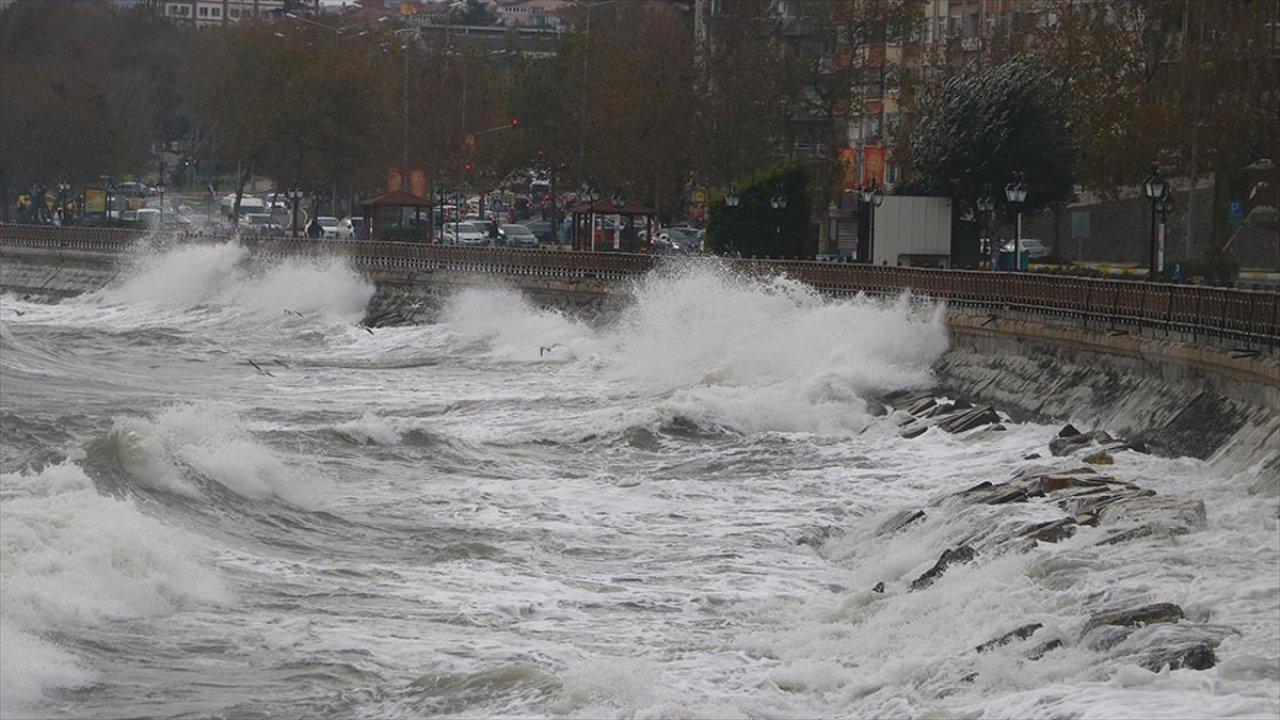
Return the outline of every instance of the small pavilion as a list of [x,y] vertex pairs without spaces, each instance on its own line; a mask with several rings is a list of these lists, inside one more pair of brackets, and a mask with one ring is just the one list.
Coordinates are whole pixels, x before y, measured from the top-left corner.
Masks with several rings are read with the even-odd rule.
[[[653,220],[657,212],[653,209],[629,200],[623,200],[620,204],[609,198],[602,198],[594,202],[584,202],[566,209],[572,217],[572,244],[574,250],[598,251],[643,252],[652,239]],[[592,226],[596,217],[617,216],[622,220],[615,228],[611,237],[606,237],[602,229],[596,234]],[[636,233],[636,217],[644,218],[646,240],[643,246]],[[594,233],[596,242],[591,242]]]
[[[394,190],[360,202],[362,214],[369,229],[368,239],[392,239],[431,242],[433,238],[433,229],[430,220],[431,199],[417,196],[401,190]],[[407,226],[404,220],[405,208],[413,208],[413,224]],[[427,223],[422,223],[423,208],[426,208]]]

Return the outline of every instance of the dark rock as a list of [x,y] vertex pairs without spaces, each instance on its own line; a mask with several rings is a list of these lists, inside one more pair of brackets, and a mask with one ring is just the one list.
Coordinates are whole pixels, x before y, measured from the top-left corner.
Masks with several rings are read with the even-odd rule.
[[1153,523],[1143,525],[1113,534],[1094,544],[1101,546],[1118,544],[1133,540],[1156,536],[1162,536],[1167,539],[1172,539],[1173,533]]
[[956,548],[945,550],[932,568],[913,581],[910,587],[912,591],[924,589],[933,584],[950,566],[970,562],[976,557],[976,553],[969,545],[961,545]]
[[956,400],[953,404],[954,409],[960,410],[961,409],[968,409],[973,407],[971,403],[965,399],[961,398]]
[[1057,436],[1059,438],[1065,438],[1078,436],[1082,434],[1080,431],[1071,424],[1066,424],[1060,431]]
[[1074,535],[1078,522],[1074,517],[1069,516],[1059,519],[1040,523],[1030,526],[1019,535],[1023,537],[1047,543],[1057,543]]
[[1027,658],[1034,661],[1041,659],[1044,655],[1053,650],[1062,647],[1062,640],[1055,638],[1039,645],[1033,649],[1027,654]]
[[882,535],[892,534],[917,521],[924,519],[927,516],[923,510],[904,510],[896,513],[884,521],[877,530],[877,534]]
[[882,404],[873,402],[868,404],[868,412],[871,417],[885,417],[888,413],[888,407]]
[[1041,455],[1038,453],[1032,453],[1023,457],[1024,460],[1031,460],[1040,459]]
[[954,404],[950,403],[940,403],[923,414],[923,417],[929,417],[929,418],[941,415],[951,412],[955,409]]
[[1150,454],[1150,450],[1145,442],[1141,440],[1134,440],[1127,443],[1126,446],[1129,450],[1143,454]]
[[976,652],[981,653],[1006,645],[1016,639],[1026,639],[1030,637],[1037,631],[1044,626],[1040,623],[1031,623],[1019,627],[1001,636],[981,644],[975,648]]
[[1087,434],[1089,438],[1100,444],[1105,444],[1115,442],[1114,438],[1106,432],[1101,430],[1097,430]]
[[1217,661],[1214,643],[1207,641],[1202,641],[1191,645],[1173,648],[1165,648],[1147,655],[1138,661],[1139,665],[1153,672],[1159,672],[1167,665],[1171,670],[1182,669],[1206,670],[1213,667]]
[[918,417],[935,406],[937,402],[931,397],[925,397],[910,404],[906,409],[909,413]]
[[1007,429],[1002,423],[997,423],[992,425],[987,428],[988,431],[998,432],[1007,431]]
[[984,425],[994,424],[1000,421],[999,415],[989,407],[966,410],[954,413],[939,421],[937,426],[951,433],[960,433]]
[[1063,456],[1068,455],[1084,447],[1093,441],[1086,435],[1074,435],[1076,436],[1054,438],[1050,442],[1049,447],[1050,451],[1053,456]]
[[1085,625],[1082,631],[1082,635],[1096,628],[1107,626],[1117,626],[1128,627],[1168,622],[1176,622],[1184,618],[1184,613],[1178,605],[1170,603],[1159,603],[1149,605],[1103,613],[1093,616]]
[[873,587],[872,592],[884,594],[885,590],[885,586],[884,582],[879,582]]
[[1105,465],[1110,465],[1114,464],[1114,457],[1105,451],[1100,451],[1086,456],[1082,460],[1083,462],[1092,464]]
[[899,430],[900,436],[907,439],[910,439],[918,437],[928,431],[929,425],[925,423],[913,423]]

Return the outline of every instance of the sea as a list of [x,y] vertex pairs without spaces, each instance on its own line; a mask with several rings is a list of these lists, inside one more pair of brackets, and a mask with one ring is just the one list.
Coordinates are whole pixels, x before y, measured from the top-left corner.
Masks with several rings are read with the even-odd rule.
[[[994,525],[1035,520],[1036,508],[939,505],[948,494],[1052,461],[1046,448],[1062,424],[1007,419],[1002,429],[900,436],[901,413],[878,402],[891,392],[928,390],[949,343],[942,306],[907,297],[831,299],[787,278],[743,277],[709,262],[678,263],[636,281],[613,311],[584,314],[539,305],[502,283],[440,291],[422,302],[413,322],[372,328],[361,324],[376,287],[339,258],[255,262],[243,247],[231,243],[139,248],[108,287],[58,302],[4,295],[0,307],[0,717],[189,717],[954,718],[1277,717],[1280,713],[1280,500],[1249,494],[1260,470],[1209,460],[1120,451],[1105,472],[1130,483],[1205,503],[1205,527],[1183,535],[1099,546],[1100,529],[954,566],[923,591],[910,586],[945,550]],[[1131,657],[1079,638],[1101,602],[1175,602],[1190,621],[1218,629],[1217,663],[1211,669],[1145,669]],[[975,646],[1034,621],[1061,645],[1032,660],[1023,641],[978,654]],[[885,520],[923,507],[925,518],[888,533]]]

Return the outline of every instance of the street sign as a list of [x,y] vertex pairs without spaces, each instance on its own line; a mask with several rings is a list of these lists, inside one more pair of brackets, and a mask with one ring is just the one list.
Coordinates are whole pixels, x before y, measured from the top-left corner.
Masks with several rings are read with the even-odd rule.
[[1242,226],[1244,219],[1244,203],[1240,201],[1230,201],[1227,210],[1229,224],[1234,227]]
[[83,193],[84,197],[84,216],[86,220],[93,221],[101,221],[106,219],[107,201],[107,191],[102,188],[85,188]]

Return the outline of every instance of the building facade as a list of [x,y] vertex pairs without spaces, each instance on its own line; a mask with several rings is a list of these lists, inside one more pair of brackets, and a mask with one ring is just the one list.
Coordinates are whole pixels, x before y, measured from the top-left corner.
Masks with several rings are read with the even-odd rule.
[[302,2],[287,3],[286,0],[151,0],[150,4],[155,11],[162,16],[175,21],[192,23],[199,27],[227,25],[270,14],[281,14],[286,11],[286,4],[314,10],[319,10],[319,0],[306,0]]

